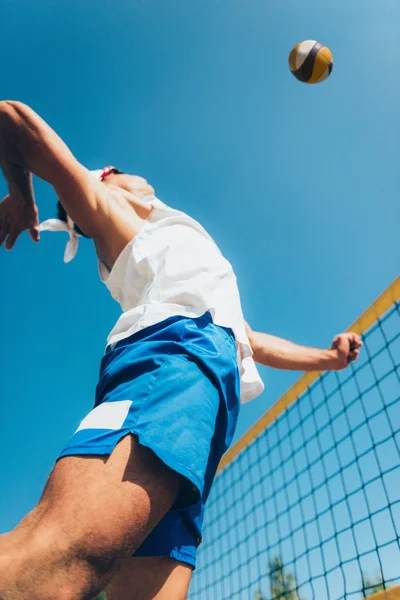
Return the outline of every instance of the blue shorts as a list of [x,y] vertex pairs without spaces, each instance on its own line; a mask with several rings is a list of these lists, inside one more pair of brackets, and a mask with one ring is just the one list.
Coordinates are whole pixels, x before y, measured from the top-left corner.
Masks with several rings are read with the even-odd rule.
[[138,332],[116,344],[102,359],[99,380],[96,391],[95,407],[82,422],[60,457],[71,455],[110,455],[117,443],[129,433],[135,434],[141,444],[151,449],[164,463],[184,477],[185,484],[176,503],[132,556],[168,556],[195,567],[196,551],[200,542],[204,507],[220,460],[232,441],[239,410],[240,383],[237,363],[235,338],[231,330],[214,325],[208,312],[198,318],[172,317]]

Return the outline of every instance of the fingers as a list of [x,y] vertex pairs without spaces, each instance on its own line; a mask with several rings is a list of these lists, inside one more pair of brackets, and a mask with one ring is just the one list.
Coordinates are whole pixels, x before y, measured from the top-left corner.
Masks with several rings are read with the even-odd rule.
[[363,345],[363,343],[360,336],[354,332],[347,332],[335,336],[332,346],[337,351],[341,366],[340,368],[344,368],[351,363],[359,359],[360,349]]
[[344,349],[345,345],[349,345],[351,350],[359,348],[363,346],[363,343],[360,336],[353,332],[345,332],[334,337],[333,344],[336,348]]
[[7,236],[8,228],[6,225],[6,223],[0,223],[0,247],[2,246]]
[[[9,231],[7,226],[4,224],[0,224],[0,248],[6,240],[5,247],[7,250],[11,250],[14,247],[15,243],[19,236],[21,232],[16,230]],[[40,234],[37,228],[30,228],[29,232],[31,239],[37,244],[40,240]]]
[[356,361],[359,357],[360,352],[357,348],[357,350],[353,350],[349,353],[348,358],[348,363],[350,364],[352,362]]
[[38,243],[40,240],[40,234],[38,229],[36,228],[31,228],[29,231],[30,236],[32,240],[36,243]]
[[359,348],[363,346],[363,343],[360,336],[357,334],[353,332],[349,332],[347,335],[350,342],[350,345],[351,349],[355,349]]
[[18,237],[19,237],[20,232],[15,230],[9,232],[6,243],[5,248],[8,250],[12,250]]
[[345,334],[341,334],[336,336],[333,341],[333,347],[342,355],[348,355],[350,347],[350,342]]
[[[5,249],[10,250],[14,247],[15,243],[19,236],[21,232],[16,230],[8,231],[8,227],[0,225],[0,248],[6,240]],[[40,232],[35,228],[31,228],[29,232],[31,239],[36,243],[40,241]]]

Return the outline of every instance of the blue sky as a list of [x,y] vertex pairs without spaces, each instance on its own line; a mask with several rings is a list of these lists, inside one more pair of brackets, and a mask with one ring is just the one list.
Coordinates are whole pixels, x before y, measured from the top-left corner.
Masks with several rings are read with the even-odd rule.
[[380,570],[387,587],[399,584],[400,466],[400,372],[394,368],[400,364],[400,307],[394,307],[364,335],[365,347],[359,361],[348,370],[323,375],[218,476],[209,498],[203,532],[204,543],[200,546],[197,567],[191,588],[190,600],[202,600],[209,597],[224,600],[254,599],[258,588],[271,600],[268,564],[280,556],[287,573],[293,573],[300,589],[298,596],[304,600],[338,600],[362,597],[362,573],[375,579]]
[[[400,7],[397,0],[382,1],[378,7],[373,0],[288,1],[262,0],[128,0],[88,2],[2,1],[2,98],[22,100],[34,108],[65,140],[80,161],[94,169],[111,163],[148,178],[163,201],[188,212],[209,230],[237,272],[245,315],[253,327],[305,344],[327,346],[334,334],[345,328],[398,274],[399,171],[398,158],[400,125],[398,116],[400,47],[397,42]],[[0,304],[3,340],[0,351],[2,409],[0,531],[8,531],[34,506],[58,454],[92,404],[99,363],[107,336],[120,311],[99,280],[91,242],[82,241],[76,261],[63,265],[64,235],[44,233],[39,247],[23,236],[11,253],[0,251],[2,286]],[[319,86],[307,86],[296,81],[288,71],[287,58],[292,45],[310,37],[330,46],[336,63],[331,78]],[[298,376],[262,369],[266,392],[242,410],[237,435],[243,433]],[[36,194],[42,220],[54,215],[55,196],[47,184],[36,182]]]

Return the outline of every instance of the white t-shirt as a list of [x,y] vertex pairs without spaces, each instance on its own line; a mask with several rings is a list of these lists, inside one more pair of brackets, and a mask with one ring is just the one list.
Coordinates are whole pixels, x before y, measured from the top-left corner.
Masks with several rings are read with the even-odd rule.
[[198,317],[210,310],[214,324],[233,329],[237,343],[237,356],[241,382],[241,401],[246,402],[263,392],[264,386],[252,357],[252,352],[245,328],[236,278],[231,265],[222,255],[218,247],[200,224],[183,212],[170,208],[152,195],[145,200],[153,205],[153,210],[132,241],[128,243],[117,259],[110,272],[103,263],[99,263],[100,277],[121,306],[123,313],[109,335],[108,344],[112,345],[140,330],[176,315]]

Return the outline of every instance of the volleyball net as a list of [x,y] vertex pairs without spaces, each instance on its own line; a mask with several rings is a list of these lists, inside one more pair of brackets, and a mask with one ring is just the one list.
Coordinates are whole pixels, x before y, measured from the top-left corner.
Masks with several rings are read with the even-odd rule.
[[400,465],[400,276],[349,329],[362,335],[364,346],[358,361],[342,372],[306,373],[224,456],[208,502],[203,532],[205,542],[199,547],[198,561],[189,596],[190,600],[335,600],[370,597],[379,598],[400,598]]

